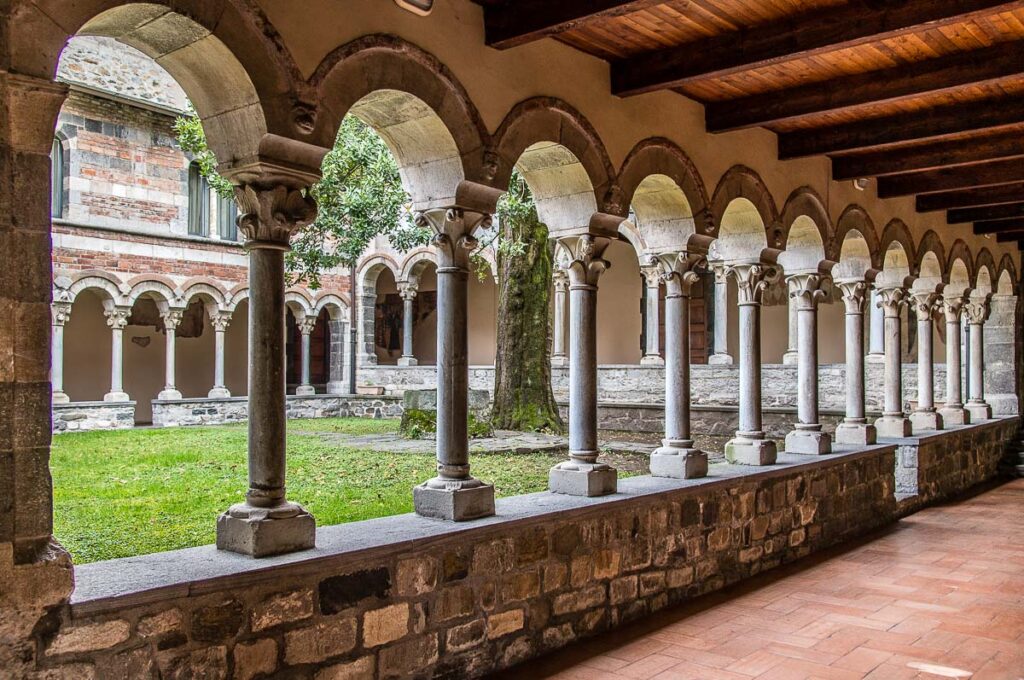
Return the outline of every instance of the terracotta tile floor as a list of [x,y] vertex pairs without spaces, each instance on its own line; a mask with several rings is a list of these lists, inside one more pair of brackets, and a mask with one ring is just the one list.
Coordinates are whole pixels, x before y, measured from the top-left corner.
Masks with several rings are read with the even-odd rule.
[[975,680],[1024,679],[1024,479],[997,486],[954,504],[924,510],[859,543],[836,549],[593,639],[505,673],[502,678],[578,680],[700,680],[760,678],[765,680],[836,679],[971,678]]

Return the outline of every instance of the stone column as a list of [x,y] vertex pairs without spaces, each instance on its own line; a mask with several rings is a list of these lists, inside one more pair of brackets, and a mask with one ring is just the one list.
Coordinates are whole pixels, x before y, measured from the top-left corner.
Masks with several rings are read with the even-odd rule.
[[704,263],[703,255],[683,253],[660,257],[666,289],[665,386],[665,436],[660,447],[651,454],[650,466],[651,476],[685,479],[703,477],[708,473],[707,453],[695,448],[691,433],[690,406],[690,368],[689,311],[691,287],[701,279],[694,269]]
[[495,514],[494,487],[472,477],[470,473],[468,442],[468,325],[467,302],[470,252],[478,245],[472,234],[478,226],[491,219],[489,215],[459,208],[431,210],[417,215],[417,224],[422,227],[430,226],[434,233],[433,246],[437,264],[437,385],[436,438],[437,476],[414,488],[414,509],[420,515],[456,521],[469,520]]
[[397,362],[399,366],[416,366],[418,362],[414,354],[413,345],[414,304],[418,289],[416,284],[408,282],[398,288],[403,301],[403,322],[402,355]]
[[568,299],[568,275],[563,269],[556,269],[553,273],[554,299],[553,306],[553,332],[551,365],[555,367],[565,367],[568,363],[568,358],[566,354],[566,310]]
[[123,390],[123,336],[127,321],[131,313],[131,308],[113,305],[113,303],[105,304],[106,308],[104,314],[108,326],[111,330],[111,370],[110,391],[104,397],[104,401],[111,402],[121,402],[130,401],[130,396]]
[[377,365],[375,329],[376,302],[377,298],[375,286],[372,288],[364,288],[359,296],[361,317],[359,323],[359,330],[362,335],[362,348],[357,365]]
[[943,421],[934,404],[934,373],[933,360],[932,319],[939,297],[937,293],[930,291],[912,291],[912,306],[917,318],[918,366],[918,407],[911,413],[910,418],[914,433],[925,430],[943,430]]
[[787,277],[790,310],[796,308],[797,320],[798,383],[798,420],[793,431],[788,434],[785,441],[786,452],[804,454],[822,454],[831,452],[831,437],[822,430],[818,415],[818,377],[817,304],[827,293],[828,280],[818,273],[802,273]]
[[718,365],[730,365],[734,363],[733,358],[728,352],[728,301],[727,270],[724,265],[717,265],[713,267],[715,281],[714,290],[714,317],[713,340],[713,353],[708,359],[709,364]]
[[778,271],[772,266],[755,263],[731,265],[728,269],[728,274],[736,279],[738,293],[739,321],[739,427],[734,438],[725,445],[725,456],[731,463],[753,465],[768,465],[776,463],[777,449],[775,442],[766,438],[762,428],[761,383],[760,310],[764,290],[778,277]]
[[646,293],[645,298],[645,349],[640,365],[661,366],[666,363],[661,355],[660,346],[660,323],[659,306],[662,271],[661,263],[652,258],[641,269],[645,284]]
[[[211,323],[215,331],[215,358],[214,385],[208,394],[209,398],[221,399],[228,398],[232,395],[225,385],[225,344],[226,332],[231,320],[231,313],[214,311],[210,313]],[[250,254],[250,262],[254,258]],[[250,334],[250,343],[253,338]]]
[[962,425],[970,422],[970,414],[963,406],[961,386],[961,323],[960,319],[967,297],[966,293],[954,294],[943,294],[942,307],[946,324],[946,403],[939,411],[945,425]]
[[903,409],[901,343],[902,333],[900,311],[907,301],[907,290],[898,286],[888,286],[883,288],[876,289],[878,302],[884,312],[884,346],[885,350],[884,379],[884,398],[883,415],[874,423],[879,437],[909,437],[913,428]]
[[1017,335],[1016,310],[1019,299],[1015,295],[997,293],[991,297],[989,317],[985,324],[984,339],[984,384],[986,399],[992,406],[994,415],[1013,415],[1018,413],[1019,409],[1017,393]]
[[971,423],[992,418],[992,407],[985,401],[984,384],[984,326],[989,314],[989,295],[977,295],[970,298],[969,302],[965,306],[964,313],[969,325],[970,360],[971,364],[969,400],[966,407],[970,415]]
[[51,369],[52,399],[53,403],[68,403],[70,399],[63,389],[64,339],[64,327],[70,317],[72,306],[71,302],[54,302],[51,306],[52,328],[52,348]]
[[327,387],[327,394],[345,394],[347,390],[345,379],[346,375],[346,348],[347,342],[346,324],[341,318],[329,318],[328,325],[330,340],[329,381]]
[[596,320],[598,282],[601,275],[610,265],[601,257],[611,240],[603,236],[584,234],[569,243],[572,258],[567,267],[570,294],[569,415],[569,460],[552,467],[549,476],[549,487],[552,492],[583,496],[597,496],[615,493],[617,489],[617,470],[597,461],[599,454],[597,435],[597,387]]
[[315,202],[296,187],[261,183],[236,187],[235,194],[240,211],[238,222],[250,260],[249,275],[250,298],[249,305],[248,475],[250,484],[244,502],[231,506],[217,521],[217,548],[259,557],[313,548],[315,541],[315,519],[302,506],[286,499],[285,281],[284,259],[292,232],[311,222],[316,214]]
[[877,290],[872,289],[869,308],[869,348],[867,358],[868,363],[884,363],[885,354],[884,312],[880,303]]
[[836,427],[835,443],[862,446],[876,444],[877,436],[875,426],[867,422],[865,411],[864,340],[864,308],[868,285],[864,280],[846,280],[837,282],[842,293],[845,307],[846,411],[843,422]]
[[788,302],[788,338],[787,351],[783,354],[782,361],[783,365],[789,365],[798,364],[799,360],[799,342],[798,338],[799,332],[798,309],[791,296]]
[[182,319],[184,310],[178,309],[169,309],[162,314],[165,332],[165,385],[163,389],[158,395],[158,400],[182,400],[182,393],[176,389],[176,330]]
[[299,326],[301,341],[301,383],[296,389],[295,395],[302,396],[314,395],[316,392],[311,382],[311,372],[310,368],[311,358],[311,336],[314,330],[317,321],[316,317],[304,317]]

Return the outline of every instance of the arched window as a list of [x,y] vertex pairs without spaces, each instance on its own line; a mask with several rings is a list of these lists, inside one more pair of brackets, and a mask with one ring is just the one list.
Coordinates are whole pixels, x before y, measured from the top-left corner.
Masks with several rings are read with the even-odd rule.
[[65,151],[61,137],[54,137],[51,153],[51,218],[62,218],[64,209]]
[[201,172],[198,163],[192,162],[189,167],[188,186],[189,211],[188,216],[188,231],[189,235],[208,237],[210,233],[210,189],[207,181]]
[[222,240],[237,241],[237,224],[236,222],[238,214],[236,203],[232,198],[225,198],[218,195],[217,204],[217,212],[218,234]]

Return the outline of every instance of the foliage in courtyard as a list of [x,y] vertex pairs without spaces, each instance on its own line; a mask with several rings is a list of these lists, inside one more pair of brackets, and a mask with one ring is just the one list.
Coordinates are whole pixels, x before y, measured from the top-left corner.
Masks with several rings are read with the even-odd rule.
[[[214,543],[216,516],[244,496],[247,480],[245,425],[78,433],[54,437],[51,465],[54,482],[55,534],[80,563]],[[412,512],[412,487],[437,473],[434,454],[391,454],[341,447],[328,434],[395,433],[398,420],[320,419],[308,421],[289,421],[288,455],[288,495],[311,511],[320,526]],[[500,496],[516,495],[546,489],[548,469],[565,458],[560,453],[506,454],[473,454],[473,471],[476,476],[494,483]]]
[[514,174],[508,191],[499,203],[498,214],[502,241],[516,247],[498,251],[499,290],[494,400],[492,421],[498,429],[561,432],[564,428],[551,388],[549,317],[550,313],[549,296],[553,259],[547,228],[540,220],[529,188],[520,174]]
[[[412,439],[421,439],[436,432],[436,411],[419,409],[413,409],[405,408],[400,423],[399,431],[406,437]],[[470,439],[490,437],[494,435],[494,429],[490,422],[481,419],[469,412],[467,420],[468,435]]]

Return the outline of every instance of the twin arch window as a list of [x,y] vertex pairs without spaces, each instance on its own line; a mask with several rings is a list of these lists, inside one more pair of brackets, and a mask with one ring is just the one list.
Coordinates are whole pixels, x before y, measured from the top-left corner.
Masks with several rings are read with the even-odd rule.
[[202,174],[198,164],[194,162],[189,165],[188,186],[188,235],[207,237],[211,236],[211,212],[216,222],[216,233],[222,240],[237,241],[237,208],[234,200],[214,195],[207,180]]

